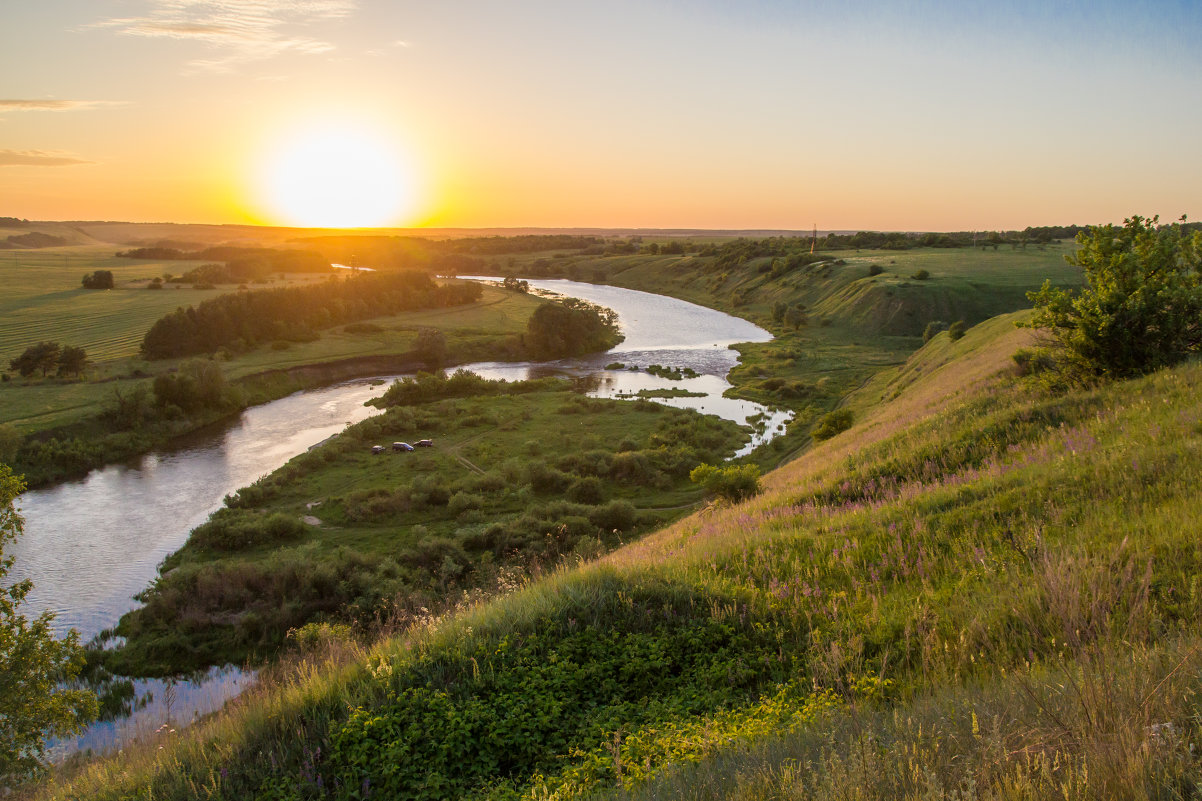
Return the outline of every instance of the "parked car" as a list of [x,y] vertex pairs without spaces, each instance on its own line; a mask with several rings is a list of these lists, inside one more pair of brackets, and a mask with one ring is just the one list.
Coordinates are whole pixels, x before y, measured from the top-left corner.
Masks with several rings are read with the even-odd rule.
[[381,454],[385,452],[384,446],[380,445],[374,445],[371,449],[372,455],[377,455]]
[[433,441],[430,439],[422,439],[415,443],[417,447],[433,447]]
[[415,448],[407,442],[393,442],[392,446],[393,452],[412,452]]

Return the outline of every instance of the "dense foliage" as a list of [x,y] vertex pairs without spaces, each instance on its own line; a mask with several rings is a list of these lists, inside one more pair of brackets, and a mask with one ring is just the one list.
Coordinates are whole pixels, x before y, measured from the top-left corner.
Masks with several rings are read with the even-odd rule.
[[23,521],[13,505],[23,486],[8,466],[0,465],[0,783],[25,776],[43,765],[45,758],[44,740],[48,736],[64,736],[78,731],[96,715],[96,697],[89,691],[61,686],[78,674],[83,665],[83,652],[78,643],[78,634],[73,632],[62,640],[57,639],[52,628],[53,612],[44,612],[32,621],[19,611],[32,586],[29,580],[11,583],[6,579],[14,564],[13,555],[4,555],[4,548],[22,533]]
[[540,306],[529,319],[525,339],[526,345],[533,358],[544,359],[559,358],[606,350],[621,341],[615,312],[574,298],[567,298],[560,302],[550,303]]
[[[696,615],[697,608],[737,607],[738,599],[698,593],[692,588],[653,581],[624,593],[602,580],[590,595],[597,603],[564,604],[554,617],[537,618],[529,630],[516,632],[497,642],[482,638],[453,654],[435,654],[382,681],[386,694],[382,703],[356,709],[332,737],[326,769],[334,798],[355,798],[368,789],[374,797],[437,799],[471,796],[514,797],[535,775],[560,769],[563,756],[582,743],[600,744],[622,728],[635,728],[669,717],[705,714],[727,705],[751,701],[766,679],[785,680],[791,666],[786,661],[752,658],[773,652],[772,634],[741,625],[737,616]],[[613,763],[596,765],[599,776],[613,773]]]
[[314,285],[228,294],[207,300],[195,307],[181,308],[159,319],[144,336],[141,350],[147,358],[156,359],[212,352],[221,347],[238,350],[271,340],[312,338],[312,331],[357,320],[417,309],[448,307],[475,302],[482,292],[478,285],[469,283],[437,284],[424,273],[407,272],[391,274],[369,274],[338,278]]
[[755,496],[762,490],[760,482],[760,468],[754,464],[719,466],[701,464],[690,472],[689,476],[691,481],[702,486],[710,496],[717,497],[733,503]]
[[82,286],[86,289],[110,289],[114,287],[114,277],[112,272],[108,270],[96,270],[91,273],[85,274],[82,279]]
[[1046,284],[1040,291],[1028,294],[1038,310],[1031,324],[1050,332],[1069,370],[1083,376],[1129,377],[1179,362],[1202,348],[1202,231],[1188,232],[1182,224],[1158,225],[1158,218],[1131,217],[1121,228],[1109,225],[1095,227],[1077,237],[1080,250],[1068,260],[1084,269],[1085,287],[1078,295]]

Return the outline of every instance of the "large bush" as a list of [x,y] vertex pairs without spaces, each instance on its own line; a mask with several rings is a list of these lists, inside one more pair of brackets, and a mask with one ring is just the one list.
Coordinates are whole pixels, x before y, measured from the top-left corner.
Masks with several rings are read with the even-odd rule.
[[739,501],[757,495],[761,490],[759,466],[752,464],[718,467],[707,464],[701,464],[692,470],[689,475],[691,481],[702,486],[708,494],[733,502]]
[[1076,237],[1081,249],[1067,260],[1084,269],[1085,288],[1077,294],[1045,284],[1038,292],[1028,293],[1037,310],[1031,325],[1049,332],[1069,372],[1084,377],[1124,377],[1144,373],[1179,362],[1202,347],[1202,231],[1187,232],[1182,224],[1158,225],[1158,216],[1148,219],[1133,215],[1121,228],[1110,225],[1094,227]]

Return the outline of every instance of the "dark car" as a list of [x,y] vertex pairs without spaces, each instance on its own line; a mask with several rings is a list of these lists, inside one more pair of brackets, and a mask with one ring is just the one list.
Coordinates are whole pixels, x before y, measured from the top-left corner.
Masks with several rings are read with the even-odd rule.
[[392,446],[393,452],[412,452],[415,448],[407,442],[393,442]]
[[417,447],[433,447],[433,441],[430,439],[422,439],[415,443]]

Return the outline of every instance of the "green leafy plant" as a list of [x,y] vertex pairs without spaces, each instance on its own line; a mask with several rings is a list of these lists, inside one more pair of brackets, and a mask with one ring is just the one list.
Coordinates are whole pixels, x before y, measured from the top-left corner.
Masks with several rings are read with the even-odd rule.
[[1079,251],[1066,259],[1084,270],[1085,288],[1077,295],[1046,283],[1038,292],[1028,293],[1037,311],[1030,325],[1048,332],[1067,371],[1080,377],[1128,377],[1180,362],[1202,348],[1202,231],[1187,232],[1182,224],[1158,225],[1159,218],[1132,217],[1121,227],[1099,226],[1077,236]]
[[760,482],[760,468],[753,464],[718,467],[707,464],[700,464],[689,473],[690,481],[702,486],[708,494],[733,502],[740,501],[757,495],[762,489]]
[[[0,590],[0,781],[23,778],[41,769],[45,761],[45,737],[75,734],[97,715],[97,700],[92,691],[64,686],[82,669],[84,659],[77,632],[72,631],[64,640],[57,639],[52,628],[53,612],[44,612],[32,621],[18,610],[32,588],[32,581],[24,579]],[[0,586],[5,585],[15,557],[3,553],[4,548],[22,533],[24,519],[15,511],[14,501],[24,486],[7,466],[0,465]]]

